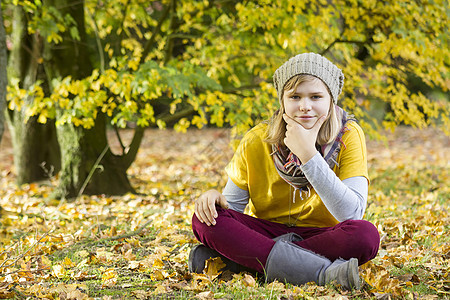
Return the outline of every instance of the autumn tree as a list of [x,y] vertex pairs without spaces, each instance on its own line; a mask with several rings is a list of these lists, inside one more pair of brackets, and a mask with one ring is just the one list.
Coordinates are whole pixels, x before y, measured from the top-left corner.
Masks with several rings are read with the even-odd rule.
[[[172,0],[148,2],[143,0],[99,1],[86,0],[83,15],[67,11],[74,3],[54,7],[49,0],[40,9],[47,8],[48,14],[41,13],[38,21],[51,14],[52,28],[38,31],[45,41],[44,67],[55,62],[54,53],[82,41],[93,50],[82,58],[91,57],[93,72],[70,74],[76,70],[61,71],[76,59],[61,59],[63,66],[48,67],[54,71],[47,94],[44,86],[35,84],[31,89],[12,85],[9,99],[10,107],[21,107],[20,92],[34,99],[32,105],[27,105],[26,112],[44,124],[55,118],[57,127],[92,135],[89,144],[95,151],[80,146],[82,140],[61,133],[60,144],[69,150],[80,149],[63,156],[63,165],[76,166],[71,159],[82,160],[75,154],[80,152],[85,163],[62,172],[60,184],[66,195],[76,195],[82,188],[82,183],[89,182],[85,191],[92,193],[112,193],[105,181],[118,182],[105,175],[124,174],[136,155],[143,128],[149,126],[165,127],[170,122],[180,131],[192,126],[202,127],[209,123],[218,126],[233,125],[235,132],[242,132],[261,120],[266,119],[277,109],[276,93],[270,82],[274,70],[289,57],[301,52],[311,51],[323,54],[338,64],[346,76],[344,95],[341,102],[344,108],[356,115],[369,134],[378,136],[380,127],[395,128],[399,123],[418,127],[439,126],[448,132],[450,110],[447,97],[436,94],[425,94],[422,89],[411,89],[411,78],[418,80],[431,90],[445,93],[448,89],[448,34],[448,9],[443,0],[401,3],[390,1],[340,0],[331,2],[323,1],[206,1]],[[136,137],[129,147],[124,144],[120,161],[125,158],[126,163],[118,163],[109,149],[105,136],[106,124],[122,129],[129,123],[136,124]],[[381,122],[372,116],[375,103],[385,103],[391,107]],[[130,187],[121,181],[122,192]],[[96,169],[96,165],[103,165],[103,173]],[[78,178],[66,181],[66,174]]]
[[[131,186],[126,175],[127,166],[122,166],[124,157],[117,157],[113,155],[108,146],[106,135],[106,126],[104,114],[94,108],[88,113],[96,115],[96,119],[91,126],[79,126],[74,122],[61,122],[57,127],[58,142],[61,148],[62,164],[58,196],[76,196],[79,192],[96,193],[121,194],[132,190]],[[82,80],[91,75],[93,68],[86,45],[88,44],[85,26],[85,16],[84,1],[73,2],[69,0],[63,1],[48,0],[43,2],[42,9],[50,11],[57,9],[57,13],[65,20],[70,20],[72,26],[58,32],[54,40],[48,38],[44,45],[43,57],[45,62],[47,75],[52,81],[49,88],[53,91],[59,87],[54,84],[54,80],[70,77],[73,81]],[[61,119],[65,114],[65,108],[61,106],[56,108],[56,118]],[[68,95],[64,98],[78,106],[75,92],[74,96]],[[97,168],[101,160],[101,170]]]
[[4,28],[2,15],[1,4],[0,0],[0,140],[1,142],[4,130],[4,111],[6,104],[6,98],[7,76],[7,72],[6,68],[7,62],[6,37],[6,33]]
[[[21,128],[22,124],[27,124],[33,130],[36,124],[30,125],[30,117],[37,119],[40,123],[47,124],[49,120],[56,118],[59,144],[61,148],[62,167],[58,192],[61,197],[73,197],[82,192],[93,193],[119,194],[132,190],[126,175],[126,170],[134,160],[143,132],[143,128],[150,121],[164,127],[164,120],[152,121],[153,107],[144,103],[142,109],[144,116],[138,120],[134,120],[139,98],[160,100],[160,106],[164,106],[171,97],[181,97],[188,93],[193,93],[195,87],[211,87],[218,84],[208,78],[199,68],[185,64],[182,71],[173,66],[162,67],[149,60],[141,59],[135,55],[129,59],[126,52],[133,48],[133,40],[126,39],[130,32],[122,33],[130,26],[135,26],[127,19],[136,12],[130,12],[121,16],[123,5],[110,2],[108,9],[112,25],[117,17],[122,18],[113,32],[121,32],[112,38],[126,55],[116,57],[111,63],[116,65],[105,71],[104,67],[104,48],[99,48],[100,72],[92,69],[86,47],[89,43],[86,38],[84,23],[84,2],[23,1],[14,9],[29,12],[28,18],[19,19],[16,14],[13,19],[20,24],[32,23],[21,27],[29,29],[25,32],[42,42],[31,59],[38,65],[42,65],[46,76],[40,81],[36,76],[32,78],[33,85],[27,87],[23,86],[26,77],[21,78],[11,87],[10,102],[11,114],[26,112],[27,116],[15,124],[11,122],[12,129]],[[126,121],[137,121],[139,126],[130,145],[123,145],[123,155],[114,155],[109,148],[106,136],[106,117],[112,117],[113,110],[117,116],[112,123],[123,127]],[[145,58],[157,44],[155,40],[168,16],[169,9],[174,17],[174,4],[162,9],[155,9],[154,17],[161,19],[154,27],[141,56]],[[103,33],[92,16],[98,9],[92,6],[89,11],[97,46],[102,44],[100,37]],[[167,91],[156,84],[159,79],[162,85],[173,85],[170,96],[166,95]],[[21,57],[18,62],[10,61],[13,66],[28,65],[25,57]],[[144,84],[142,91],[130,91],[130,84]],[[28,137],[21,136],[14,140],[16,146],[28,141]],[[20,50],[29,48],[19,39],[14,45]],[[144,13],[146,23],[141,26],[148,27],[152,19]],[[16,168],[27,173],[27,167],[22,164]],[[148,72],[159,76],[148,81]],[[132,3],[137,10],[142,3]],[[17,155],[16,159],[19,163],[24,160]],[[19,30],[12,30],[13,34],[19,35]],[[99,102],[106,102],[99,107]],[[24,97],[31,101],[23,101]]]
[[43,86],[41,98],[45,93],[49,94],[49,89],[45,86],[48,82],[42,62],[43,37],[29,29],[33,26],[30,16],[35,6],[16,6],[8,10],[12,17],[10,30],[10,38],[12,46],[8,59],[8,71],[10,80],[7,119],[12,138],[17,184],[27,183],[41,180],[57,173],[60,168],[60,159],[59,146],[56,139],[56,130],[53,119],[47,122],[38,122],[38,116],[31,116],[26,108],[33,105],[35,96],[26,93],[25,91],[35,89],[35,86]]

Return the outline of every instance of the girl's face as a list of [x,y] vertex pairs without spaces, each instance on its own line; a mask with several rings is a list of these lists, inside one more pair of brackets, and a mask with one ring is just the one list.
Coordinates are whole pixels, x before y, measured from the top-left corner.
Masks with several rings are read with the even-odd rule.
[[331,97],[325,84],[319,78],[313,78],[315,79],[302,82],[295,88],[291,90],[285,90],[283,96],[283,101],[286,114],[300,124],[306,129],[311,129],[319,118],[322,116],[328,116],[331,101]]

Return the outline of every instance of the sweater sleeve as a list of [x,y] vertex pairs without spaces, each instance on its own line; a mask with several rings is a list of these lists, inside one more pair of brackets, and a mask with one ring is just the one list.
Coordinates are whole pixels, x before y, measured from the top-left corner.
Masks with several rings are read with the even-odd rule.
[[226,198],[229,205],[230,209],[243,213],[249,201],[249,192],[240,188],[229,178],[228,177],[228,181],[222,193],[225,197]]
[[305,164],[302,165],[301,168],[307,178],[331,214],[340,222],[351,219],[362,219],[366,206],[368,194],[368,180],[363,176],[358,176],[347,178],[341,181],[329,167],[321,155],[318,153]]

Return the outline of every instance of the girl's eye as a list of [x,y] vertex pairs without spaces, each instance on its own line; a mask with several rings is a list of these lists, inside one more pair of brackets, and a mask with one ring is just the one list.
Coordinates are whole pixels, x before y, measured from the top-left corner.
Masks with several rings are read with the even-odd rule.
[[315,95],[311,97],[312,99],[317,100],[321,99],[323,97],[316,95]]
[[293,100],[297,100],[301,98],[300,97],[296,95],[293,95],[289,97]]

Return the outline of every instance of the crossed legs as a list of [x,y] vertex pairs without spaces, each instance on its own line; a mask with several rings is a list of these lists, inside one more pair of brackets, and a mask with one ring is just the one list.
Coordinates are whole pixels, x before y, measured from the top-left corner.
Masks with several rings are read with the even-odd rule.
[[301,236],[304,240],[295,243],[301,247],[323,256],[333,261],[339,258],[347,259],[357,258],[360,265],[374,258],[377,254],[380,238],[376,227],[368,221],[360,220],[348,220],[340,223],[333,227],[320,228],[302,227],[289,227],[285,225],[256,218],[228,209],[216,207],[218,214],[215,226],[209,226],[200,222],[194,214],[192,221],[193,233],[199,241],[208,247],[214,249],[224,256],[237,263],[263,273],[269,254],[275,244],[274,238],[287,233],[293,232]]

